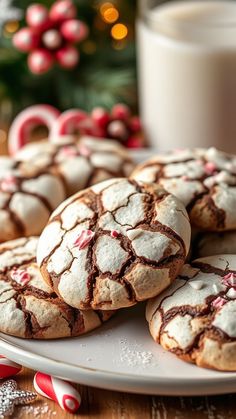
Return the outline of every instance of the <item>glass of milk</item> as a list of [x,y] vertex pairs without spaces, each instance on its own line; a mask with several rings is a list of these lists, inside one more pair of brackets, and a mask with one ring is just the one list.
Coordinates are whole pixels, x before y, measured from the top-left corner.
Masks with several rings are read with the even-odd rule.
[[140,0],[140,16],[137,23],[138,49],[138,63],[140,106],[144,125],[152,147],[162,151],[174,148],[197,147],[208,147],[213,146],[229,152],[236,152],[236,1],[225,0],[175,1]]

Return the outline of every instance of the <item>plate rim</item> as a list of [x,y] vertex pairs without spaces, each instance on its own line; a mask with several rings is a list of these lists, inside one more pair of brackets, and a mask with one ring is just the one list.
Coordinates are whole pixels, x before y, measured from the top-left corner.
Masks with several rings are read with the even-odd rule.
[[[31,350],[25,349],[21,347],[16,343],[8,342],[4,334],[0,333],[0,348],[4,356],[10,356],[12,360],[35,370],[36,365],[43,372],[76,382],[80,384],[105,389],[120,391],[127,391],[133,393],[178,396],[225,394],[231,392],[236,392],[236,376],[227,376],[228,372],[222,372],[222,378],[210,377],[202,378],[198,377],[194,378],[171,378],[159,377],[143,375],[141,381],[137,380],[137,376],[131,373],[123,373],[108,371],[100,369],[78,365],[56,360],[50,357],[38,354]],[[99,378],[99,382],[93,383],[90,379]],[[33,363],[30,361],[34,359],[34,366],[32,367]]]

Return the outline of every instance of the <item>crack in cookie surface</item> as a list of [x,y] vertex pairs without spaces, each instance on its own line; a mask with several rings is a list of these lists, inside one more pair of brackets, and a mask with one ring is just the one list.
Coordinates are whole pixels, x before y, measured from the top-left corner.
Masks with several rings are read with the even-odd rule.
[[189,249],[190,231],[189,221],[185,208],[176,198],[165,191],[160,187],[153,185],[148,185],[123,178],[105,181],[77,194],[63,203],[54,213],[40,238],[37,255],[38,262],[45,280],[49,283],[63,300],[75,307],[85,309],[91,308],[96,309],[101,308],[106,310],[129,306],[158,294],[175,278],[183,264]]
[[211,147],[210,149],[178,150],[169,154],[159,155],[138,166],[130,176],[134,179],[146,182],[156,182],[162,185],[166,190],[175,195],[183,202],[188,211],[190,218],[192,224],[200,229],[210,231],[224,231],[236,228],[236,214],[234,209],[236,204],[236,156],[227,154],[219,151]]
[[111,311],[107,312],[90,310],[83,312],[69,306],[59,298],[53,290],[43,281],[42,276],[36,262],[36,249],[38,242],[38,238],[33,237],[14,240],[0,245],[0,308],[1,312],[0,321],[0,331],[15,336],[24,338],[43,339],[78,336],[87,332],[99,326],[113,314]]
[[200,366],[222,370],[236,371],[236,322],[235,318],[236,310],[236,255],[219,255],[198,259],[189,265],[185,265],[176,281],[160,296],[149,301],[147,305],[146,314],[151,334],[155,340],[164,347],[183,359],[195,363]]

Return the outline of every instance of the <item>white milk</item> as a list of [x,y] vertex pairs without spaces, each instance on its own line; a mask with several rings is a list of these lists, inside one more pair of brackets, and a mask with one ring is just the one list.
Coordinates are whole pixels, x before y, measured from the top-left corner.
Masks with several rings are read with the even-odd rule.
[[151,10],[147,12],[145,21],[140,19],[137,24],[138,40],[139,72],[140,104],[142,116],[146,130],[152,145],[160,150],[182,147],[214,146],[223,150],[236,152],[236,1],[202,1],[170,2]]

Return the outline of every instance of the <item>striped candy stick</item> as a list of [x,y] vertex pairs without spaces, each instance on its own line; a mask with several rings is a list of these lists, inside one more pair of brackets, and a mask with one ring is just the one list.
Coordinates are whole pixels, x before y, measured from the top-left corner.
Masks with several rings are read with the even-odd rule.
[[13,157],[18,150],[24,146],[28,142],[31,133],[34,128],[40,125],[46,126],[50,133],[54,121],[59,117],[60,113],[57,109],[49,105],[40,104],[38,105],[31,106],[25,109],[17,115],[12,124],[9,131],[8,136],[8,142],[9,152]]
[[22,367],[22,366],[6,358],[5,356],[1,355],[0,356],[0,379],[2,379],[13,376],[17,374],[21,371]]
[[81,397],[79,393],[73,386],[73,385],[68,382],[40,372],[37,372],[34,377],[34,387],[38,394],[39,394],[58,403],[61,408],[66,411],[70,413],[75,413],[79,409],[81,402]]

